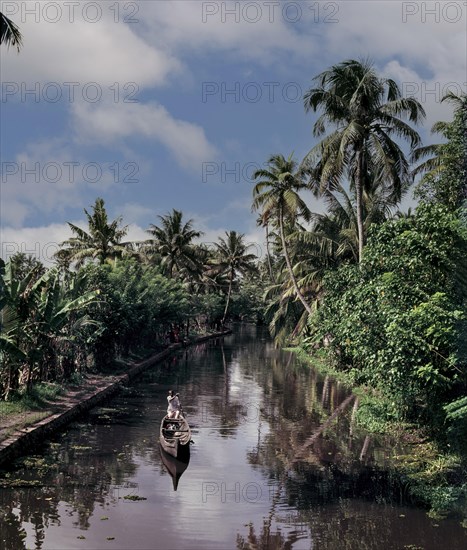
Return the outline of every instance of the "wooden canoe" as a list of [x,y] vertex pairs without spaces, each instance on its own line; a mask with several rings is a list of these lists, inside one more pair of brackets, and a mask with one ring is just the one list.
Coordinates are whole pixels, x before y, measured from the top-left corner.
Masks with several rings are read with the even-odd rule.
[[182,416],[177,419],[168,418],[166,415],[161,422],[160,431],[160,443],[164,451],[176,458],[183,458],[189,451],[189,446],[191,439],[191,431],[187,420]]

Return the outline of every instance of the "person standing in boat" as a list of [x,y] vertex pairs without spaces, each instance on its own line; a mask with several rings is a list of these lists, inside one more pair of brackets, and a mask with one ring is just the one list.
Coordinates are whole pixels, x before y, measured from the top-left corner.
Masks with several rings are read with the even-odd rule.
[[167,417],[172,418],[179,419],[181,411],[181,406],[179,398],[179,394],[174,394],[173,390],[169,390],[169,393],[167,397],[168,404],[167,413]]

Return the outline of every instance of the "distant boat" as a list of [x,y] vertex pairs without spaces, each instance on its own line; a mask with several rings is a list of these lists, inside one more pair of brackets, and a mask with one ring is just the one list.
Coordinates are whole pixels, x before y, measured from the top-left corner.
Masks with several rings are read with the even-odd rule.
[[191,431],[187,420],[181,416],[177,419],[169,418],[166,415],[161,422],[160,431],[160,443],[165,452],[177,459],[183,459],[188,454],[189,456],[189,449],[191,438]]
[[189,445],[186,446],[187,451],[183,454],[185,455],[179,459],[178,459],[173,456],[165,451],[161,444],[160,448],[161,458],[163,463],[171,477],[172,478],[174,491],[177,491],[178,483],[180,478],[188,466],[190,459]]

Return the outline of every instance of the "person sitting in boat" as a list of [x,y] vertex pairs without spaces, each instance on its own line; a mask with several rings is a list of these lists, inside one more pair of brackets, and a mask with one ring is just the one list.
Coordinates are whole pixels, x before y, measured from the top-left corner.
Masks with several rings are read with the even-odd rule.
[[181,411],[181,406],[179,398],[179,394],[174,394],[173,390],[169,390],[169,393],[167,397],[168,405],[167,414],[168,418],[172,418],[179,419]]

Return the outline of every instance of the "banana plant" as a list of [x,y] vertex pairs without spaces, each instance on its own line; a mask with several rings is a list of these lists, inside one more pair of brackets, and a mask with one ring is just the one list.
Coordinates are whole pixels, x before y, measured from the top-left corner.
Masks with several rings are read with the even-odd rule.
[[71,348],[77,336],[84,325],[97,324],[86,315],[86,309],[89,304],[97,299],[98,291],[85,291],[85,278],[81,275],[73,274],[65,282],[61,280],[59,271],[54,267],[38,278],[35,268],[21,278],[16,276],[14,266],[10,263],[0,262],[0,352],[2,363],[0,374],[2,392],[6,400],[12,390],[18,389],[21,374],[26,373],[28,389],[33,381],[34,368],[39,365],[39,381],[49,374],[43,370],[58,364],[65,347]]
[[35,344],[29,355],[27,384],[29,389],[32,381],[34,366],[39,365],[38,379],[43,380],[44,376],[57,377],[55,370],[64,354],[72,352],[80,331],[85,326],[91,325],[96,326],[100,325],[86,314],[87,307],[98,298],[99,291],[85,291],[86,280],[84,276],[74,273],[65,284],[61,279],[59,271],[55,268],[48,271],[48,284],[42,288],[37,298],[35,317]]

